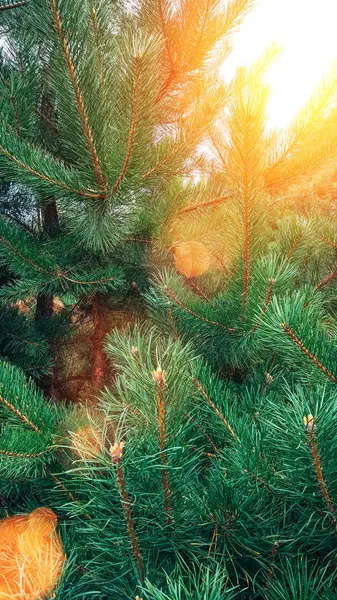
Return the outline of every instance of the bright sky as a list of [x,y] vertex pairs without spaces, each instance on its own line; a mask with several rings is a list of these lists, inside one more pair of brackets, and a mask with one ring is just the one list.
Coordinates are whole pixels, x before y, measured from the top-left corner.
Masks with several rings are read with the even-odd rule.
[[283,50],[278,59],[272,66],[265,80],[272,85],[273,94],[270,104],[270,125],[278,127],[287,124],[309,96],[331,64],[337,56],[337,0],[257,0],[257,7],[248,16],[239,31],[234,37],[234,49],[225,66],[225,74],[231,76],[237,66],[251,63],[259,57],[270,43],[277,41]]

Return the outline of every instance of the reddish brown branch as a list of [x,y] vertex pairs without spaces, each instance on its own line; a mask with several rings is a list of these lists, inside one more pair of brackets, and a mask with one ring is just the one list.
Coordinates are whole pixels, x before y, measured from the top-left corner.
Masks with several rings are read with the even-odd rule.
[[97,199],[102,199],[106,198],[106,194],[92,192],[88,192],[84,190],[76,189],[69,186],[63,182],[57,181],[33,169],[21,161],[1,145],[0,144],[0,149],[4,155],[8,157],[19,166],[34,176],[53,185],[65,190],[73,193],[82,197]]
[[41,433],[41,430],[31,421],[22,413],[9,402],[1,396],[0,397],[0,403],[4,404],[10,411],[14,414],[22,421],[26,424],[33,430],[38,433]]
[[46,467],[47,472],[60,489],[68,496],[70,500],[80,508],[85,517],[89,520],[91,520],[91,516],[84,510],[81,504],[74,496],[64,485],[56,475],[50,471],[49,467]]
[[334,374],[330,371],[317,359],[315,355],[308,350],[301,341],[296,335],[288,323],[281,323],[281,327],[288,336],[297,346],[306,357],[325,375],[333,382],[337,385],[337,379]]
[[320,290],[321,289],[333,281],[337,276],[337,269],[336,269],[330,273],[323,278],[315,287],[316,290]]
[[186,213],[216,205],[221,204],[225,201],[229,199],[229,197],[225,196],[223,197],[219,197],[206,202],[200,203],[194,205],[190,205],[186,207],[179,210],[177,214],[181,214]]
[[215,321],[212,321],[206,318],[199,315],[190,309],[176,296],[172,290],[165,285],[163,288],[167,294],[173,301],[176,304],[186,312],[199,320],[204,322],[210,325],[216,326],[228,332],[233,332],[236,330],[233,328],[229,328],[222,324]]
[[140,577],[143,582],[145,576],[144,569],[143,559],[138,539],[135,531],[135,527],[132,514],[131,505],[126,489],[124,478],[124,474],[122,466],[119,461],[117,468],[117,480],[119,488],[122,501],[127,528],[131,545],[140,576]]
[[92,7],[90,14],[91,21],[94,38],[96,44],[97,50],[97,55],[98,71],[100,84],[101,88],[103,84],[103,69],[102,56],[99,47],[98,37],[99,38],[98,34],[97,15],[96,11],[94,7]]
[[[311,415],[311,421],[309,421],[307,428],[307,436],[309,443],[314,466],[315,472],[321,493],[325,504],[329,512],[335,515],[335,508],[333,503],[330,497],[328,489],[326,482],[324,478],[322,464],[316,441],[315,428],[313,421],[313,417]],[[330,515],[330,518],[335,526],[336,518]]]
[[12,9],[18,8],[26,5],[27,4],[26,0],[22,0],[22,1],[17,2],[0,6],[0,11]]
[[181,149],[186,145],[187,141],[184,141],[179,144],[177,144],[177,145],[174,151],[173,151],[153,167],[146,172],[142,177],[142,178],[146,178],[148,177],[158,170],[178,154]]
[[257,322],[252,329],[253,333],[257,330],[261,323],[263,319],[265,313],[271,300],[273,289],[276,282],[276,280],[274,279],[270,279],[268,288],[265,300],[261,309]]
[[185,277],[184,280],[186,285],[192,289],[197,295],[207,302],[209,301],[209,297],[206,296],[206,295],[197,284],[194,280],[193,278]]
[[126,175],[129,165],[131,158],[134,142],[138,119],[139,113],[140,86],[141,80],[141,60],[138,54],[135,59],[135,67],[136,71],[135,80],[135,86],[133,99],[132,106],[132,112],[130,125],[127,144],[126,153],[123,165],[120,174],[117,179],[112,189],[112,194],[115,194],[119,189]]
[[20,137],[21,131],[20,124],[20,120],[18,111],[16,103],[13,95],[11,93],[10,97],[10,101],[13,108],[14,115],[16,126],[16,131],[17,137]]
[[78,112],[82,126],[83,132],[86,139],[97,183],[104,194],[106,187],[106,180],[101,167],[94,141],[93,133],[90,125],[81,90],[77,78],[75,67],[69,50],[67,38],[63,30],[63,26],[59,11],[57,9],[56,0],[50,0],[50,7],[56,30],[58,34],[61,44],[66,65],[73,88]]
[[31,266],[35,269],[49,276],[53,274],[52,273],[41,267],[32,261],[31,261],[25,257],[14,248],[4,237],[0,236],[0,243],[2,243],[10,249],[15,255],[19,257],[22,261]]
[[0,455],[3,455],[9,457],[17,458],[30,459],[39,458],[51,452],[53,448],[49,448],[45,450],[37,453],[28,453],[30,454],[23,453],[19,453],[7,451],[0,449]]
[[185,417],[193,423],[194,423],[197,428],[199,429],[210,444],[216,456],[218,454],[218,450],[216,446],[211,438],[207,433],[205,429],[188,413],[184,412]]
[[192,379],[194,383],[199,390],[200,392],[207,402],[215,412],[220,419],[225,425],[231,434],[233,438],[239,442],[240,442],[239,438],[238,437],[235,433],[227,420],[224,416],[219,410],[211,399],[202,385],[199,381],[199,380],[193,377],[192,378]]
[[25,79],[25,72],[23,63],[22,54],[22,53],[19,49],[18,54],[19,61],[21,76],[22,76],[22,80],[24,83]]
[[[165,400],[164,396],[165,380],[163,372],[161,378],[156,378],[157,393],[158,419],[159,433],[161,457],[163,467],[162,472],[162,483],[164,494],[164,506],[167,517],[167,524],[172,524],[172,516],[171,495],[167,467],[166,441],[165,420]],[[162,373],[158,369],[155,373],[157,374]]]

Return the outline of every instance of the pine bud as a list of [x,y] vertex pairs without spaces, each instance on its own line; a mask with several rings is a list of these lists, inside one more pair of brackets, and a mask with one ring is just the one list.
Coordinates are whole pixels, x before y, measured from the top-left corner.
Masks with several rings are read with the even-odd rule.
[[270,375],[271,374],[267,372],[266,375],[266,380],[267,384],[271,384],[274,380],[274,378]]
[[136,357],[137,356],[139,355],[139,351],[138,348],[132,345],[131,352],[132,355]]
[[123,451],[125,444],[123,441],[119,443],[114,443],[114,445],[110,447],[110,451],[112,458],[112,462],[117,465],[120,461],[122,457]]
[[153,371],[153,378],[154,382],[158,385],[164,385],[166,381],[166,372],[162,370],[160,366],[159,366],[156,368],[158,369]]
[[306,417],[305,415],[303,418],[303,422],[308,432],[313,432],[314,428],[314,418],[312,414],[310,414]]

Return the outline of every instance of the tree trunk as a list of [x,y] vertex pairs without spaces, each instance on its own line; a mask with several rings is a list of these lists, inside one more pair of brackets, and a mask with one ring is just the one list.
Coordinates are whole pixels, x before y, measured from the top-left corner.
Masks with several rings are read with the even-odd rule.
[[108,330],[106,319],[106,313],[103,299],[100,294],[96,293],[93,299],[92,305],[93,333],[93,352],[92,375],[92,387],[94,391],[99,391],[102,387],[107,376],[107,358],[103,348],[105,335],[107,334]]
[[[53,201],[41,207],[41,214],[42,218],[43,230],[48,236],[53,237],[59,233],[59,224],[57,211],[57,207],[55,201]],[[54,298],[53,294],[40,293],[37,297],[35,317],[36,321],[42,321],[46,319],[50,319],[53,315],[53,310]],[[54,396],[53,385],[53,374],[52,370],[49,374],[45,375],[40,378],[40,386],[46,395],[52,397]]]

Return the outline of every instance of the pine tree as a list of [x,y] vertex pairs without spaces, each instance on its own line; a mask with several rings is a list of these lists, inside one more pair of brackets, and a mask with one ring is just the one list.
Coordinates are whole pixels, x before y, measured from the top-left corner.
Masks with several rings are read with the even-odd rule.
[[[1,28],[6,40],[1,99],[0,174],[18,193],[27,190],[26,218],[17,223],[10,212],[0,222],[1,260],[11,276],[1,288],[1,301],[6,308],[1,346],[5,360],[0,365],[0,516],[31,514],[42,507],[41,528],[57,520],[66,558],[61,577],[43,579],[44,561],[36,583],[29,558],[38,539],[38,530],[14,557],[25,556],[26,572],[21,571],[21,596],[37,597],[166,600],[234,600],[333,600],[336,596],[336,439],[335,300],[337,239],[333,222],[325,217],[334,194],[336,75],[334,71],[286,132],[270,132],[266,126],[268,90],[263,83],[264,71],[276,54],[273,47],[250,69],[241,69],[229,84],[222,83],[216,73],[229,48],[230,35],[252,3],[242,0],[226,4],[208,0],[116,2],[63,0],[0,4]],[[55,297],[61,297],[71,313],[78,302],[92,312],[94,331],[84,337],[94,345],[91,395],[100,396],[95,405],[51,402],[40,387],[50,390],[50,360],[48,345],[81,343],[69,330],[69,315],[52,315]],[[126,301],[130,286],[148,308],[153,322],[109,333],[105,309],[119,297]],[[18,588],[18,570],[8,571],[8,556],[0,544],[0,591]],[[114,367],[114,381],[106,382],[107,358]]]
[[173,11],[169,2],[43,2],[3,3],[1,28],[4,35],[6,71],[2,80],[1,172],[6,179],[29,190],[30,199],[27,211],[38,216],[40,225],[32,232],[23,232],[6,219],[1,221],[1,254],[16,279],[1,290],[3,302],[13,304],[35,298],[36,326],[49,341],[58,329],[50,322],[53,311],[53,298],[69,294],[92,314],[93,328],[92,389],[97,392],[106,378],[106,361],[102,351],[102,342],[106,329],[106,304],[109,297],[126,297],[137,272],[137,286],[141,285],[147,251],[146,240],[151,236],[153,224],[148,217],[163,189],[192,172],[196,163],[195,150],[212,120],[226,100],[227,91],[216,75],[224,53],[220,48],[228,46],[231,34],[252,4],[251,0],[234,1],[225,10],[217,0],[199,2],[197,10],[190,1]]

